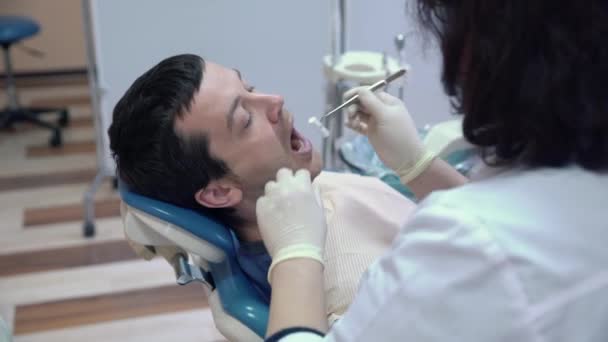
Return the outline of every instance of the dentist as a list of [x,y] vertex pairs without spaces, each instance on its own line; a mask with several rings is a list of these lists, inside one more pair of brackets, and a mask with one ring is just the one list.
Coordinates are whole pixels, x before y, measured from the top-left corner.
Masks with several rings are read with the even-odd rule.
[[[438,38],[443,55],[443,82],[458,112],[464,115],[463,130],[465,137],[477,147],[493,175],[450,190],[434,191],[422,201],[413,217],[397,236],[390,251],[371,266],[361,281],[358,295],[343,318],[328,330],[324,313],[323,282],[323,254],[326,228],[307,171],[279,170],[276,181],[267,183],[265,195],[257,201],[257,215],[262,236],[274,262],[269,272],[272,288],[268,341],[476,341],[493,342],[562,341],[595,342],[608,341],[608,98],[605,87],[608,82],[608,4],[603,0],[569,1],[417,0],[421,23]],[[388,94],[356,89],[345,95],[360,94],[360,103],[349,112],[349,126],[367,136],[383,161],[397,172],[408,186],[419,186],[445,171],[418,139],[414,125],[403,103]]]

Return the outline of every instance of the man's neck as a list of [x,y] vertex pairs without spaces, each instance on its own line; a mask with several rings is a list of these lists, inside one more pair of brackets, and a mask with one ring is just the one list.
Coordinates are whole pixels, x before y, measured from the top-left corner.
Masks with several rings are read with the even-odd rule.
[[262,238],[259,232],[257,225],[248,225],[246,226],[241,226],[234,230],[237,236],[237,237],[240,242],[253,242],[262,241]]
[[259,229],[257,221],[255,207],[255,203],[250,203],[250,201],[243,201],[237,208],[237,214],[244,222],[235,228],[235,232],[239,241],[244,242],[254,242],[262,240]]

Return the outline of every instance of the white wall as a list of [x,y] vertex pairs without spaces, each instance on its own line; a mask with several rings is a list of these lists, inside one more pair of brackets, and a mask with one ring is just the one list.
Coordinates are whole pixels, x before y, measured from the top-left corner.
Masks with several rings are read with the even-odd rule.
[[[246,79],[261,91],[279,93],[285,97],[287,106],[296,116],[297,128],[311,138],[316,146],[321,147],[321,138],[315,128],[306,125],[308,116],[320,114],[324,108],[324,79],[322,69],[322,56],[330,52],[329,36],[330,32],[329,12],[331,0],[290,1],[278,0],[251,1],[237,0],[92,0],[97,58],[100,85],[104,90],[101,105],[104,143],[107,147],[106,128],[110,121],[112,108],[134,79],[162,59],[174,54],[190,52],[228,66],[239,68]],[[352,0],[349,4],[349,49],[369,49],[394,53],[393,36],[398,33],[411,31],[413,24],[405,19],[403,1],[391,0],[376,1]],[[413,68],[407,89],[408,107],[419,124],[447,119],[448,103],[440,88],[438,80],[438,60],[432,50],[425,55],[419,51],[420,45],[412,43],[407,46],[408,61]]]
[[[408,108],[417,123],[421,126],[428,123],[436,123],[447,119],[450,112],[449,100],[444,94],[440,81],[441,63],[439,50],[431,40],[424,42],[418,31],[420,31],[415,14],[415,0],[384,0],[380,1],[358,0],[349,0],[348,19],[349,50],[368,50],[381,52],[385,51],[396,57],[396,50],[393,40],[398,33],[415,33],[408,37],[405,50],[406,59],[412,68],[408,76],[405,91],[405,100]],[[406,2],[408,12],[406,16]]]

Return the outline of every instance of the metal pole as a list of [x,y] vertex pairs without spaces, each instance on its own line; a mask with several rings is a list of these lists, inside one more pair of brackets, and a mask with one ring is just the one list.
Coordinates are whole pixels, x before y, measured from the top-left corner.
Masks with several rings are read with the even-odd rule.
[[[405,44],[405,35],[403,34],[399,34],[395,36],[394,41],[395,45],[398,55],[398,62],[401,68],[405,65],[405,50],[404,52]],[[398,97],[403,101],[405,100],[404,95],[405,78],[404,78],[400,82]]]
[[339,0],[338,7],[339,18],[337,25],[339,25],[339,31],[338,29],[339,37],[339,51],[340,55],[345,54],[347,47],[346,24],[346,11],[347,9],[346,4],[346,0]]
[[[346,13],[347,7],[346,0],[339,0],[338,6],[339,16],[339,52],[340,56],[345,55],[347,48],[346,23]],[[336,168],[339,163],[336,141],[343,136],[344,127],[343,126],[343,111],[341,111],[335,117],[334,123],[336,132],[334,141],[333,158]],[[337,82],[336,87],[336,105],[342,104],[342,95],[345,90],[343,85],[341,82]]]
[[[341,56],[345,53],[347,48],[346,39],[346,0],[332,0],[330,11],[331,25],[331,44],[332,68],[339,63]],[[324,165],[326,169],[335,170],[339,167],[336,142],[342,135],[343,129],[342,125],[343,121],[343,114],[340,112],[337,114],[325,119],[323,123],[330,132],[330,136],[323,139],[322,157]],[[331,110],[341,102],[342,90],[340,84],[340,80],[330,80],[327,85],[326,93],[327,105],[326,109]]]
[[16,110],[19,106],[17,93],[15,83],[9,49],[11,47],[7,44],[3,44],[2,46],[4,58],[6,83],[6,87],[8,99],[8,109],[12,110]]
[[96,131],[95,137],[96,139],[97,163],[97,173],[94,179],[84,195],[85,214],[83,228],[83,236],[92,238],[95,234],[95,213],[94,196],[104,179],[110,175],[104,166],[105,164],[103,141],[103,134],[105,134],[102,126],[100,104],[101,90],[99,86],[95,50],[93,29],[93,20],[91,16],[91,0],[82,0],[83,26],[85,37],[87,57],[87,67],[92,106],[92,112],[94,119]]

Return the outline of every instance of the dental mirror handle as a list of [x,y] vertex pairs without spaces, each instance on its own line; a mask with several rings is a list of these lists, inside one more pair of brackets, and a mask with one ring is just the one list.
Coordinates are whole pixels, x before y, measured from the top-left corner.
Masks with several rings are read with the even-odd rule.
[[[400,70],[387,77],[386,79],[379,81],[371,85],[368,89],[373,92],[383,87],[405,74],[406,70],[401,68]],[[359,96],[360,95],[356,94],[337,107],[331,111],[322,116],[321,119],[325,118],[354,103],[358,100]]]

